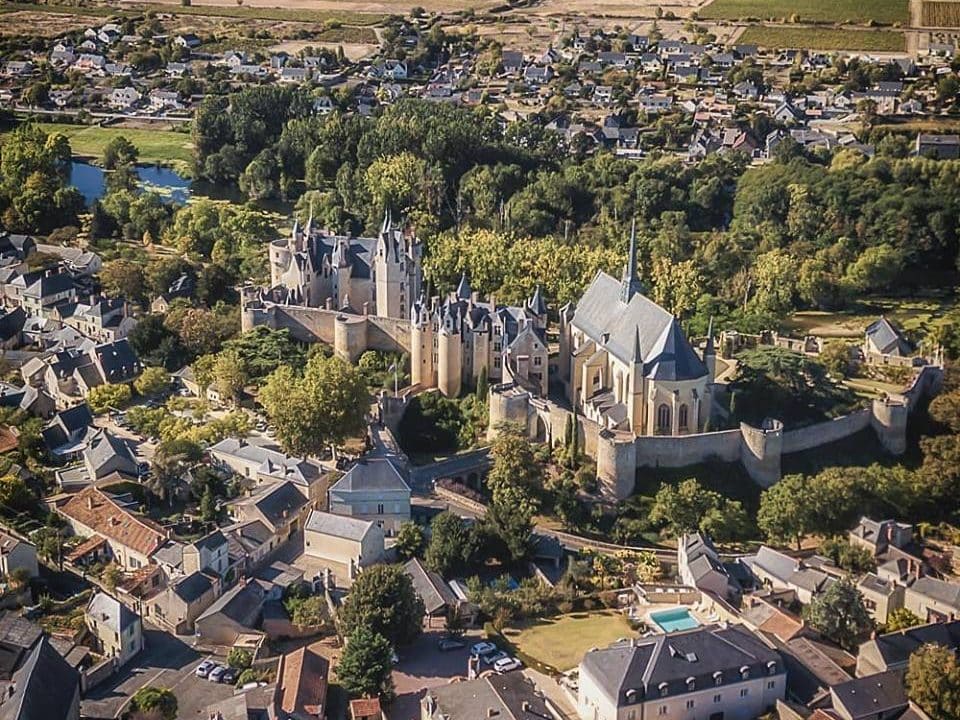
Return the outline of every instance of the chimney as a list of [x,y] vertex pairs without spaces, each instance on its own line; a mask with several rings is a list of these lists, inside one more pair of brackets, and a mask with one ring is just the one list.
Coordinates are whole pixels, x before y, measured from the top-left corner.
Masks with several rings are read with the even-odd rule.
[[94,500],[92,494],[87,496],[87,505],[88,509],[92,510],[94,507]]
[[325,301],[325,309],[328,310],[332,310],[333,308],[333,301],[332,297],[327,297]]
[[487,718],[493,718],[499,715],[499,711],[495,708],[491,707],[488,707],[486,715]]

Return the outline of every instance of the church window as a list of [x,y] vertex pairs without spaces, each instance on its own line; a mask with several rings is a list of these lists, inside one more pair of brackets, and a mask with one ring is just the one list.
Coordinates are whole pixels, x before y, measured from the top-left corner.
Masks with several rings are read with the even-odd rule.
[[658,406],[657,411],[657,430],[660,432],[669,432],[671,428],[671,414],[670,407],[665,403]]
[[678,413],[678,424],[680,428],[684,430],[688,428],[688,406],[684,404],[679,406]]

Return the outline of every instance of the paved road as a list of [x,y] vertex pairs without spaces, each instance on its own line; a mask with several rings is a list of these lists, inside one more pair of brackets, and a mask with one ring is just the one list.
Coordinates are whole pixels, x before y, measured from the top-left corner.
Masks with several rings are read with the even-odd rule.
[[179,700],[178,718],[199,718],[208,705],[233,696],[233,687],[210,682],[195,676],[195,669],[202,658],[201,654],[181,639],[145,623],[144,630],[146,649],[106,682],[92,690],[82,702],[82,713],[85,717],[109,719],[118,717],[132,695],[142,687],[149,685],[171,689]]

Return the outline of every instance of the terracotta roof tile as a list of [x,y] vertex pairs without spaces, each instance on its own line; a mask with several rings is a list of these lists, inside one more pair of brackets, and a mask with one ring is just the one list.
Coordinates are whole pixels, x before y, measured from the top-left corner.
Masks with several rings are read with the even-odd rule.
[[281,699],[280,705],[283,712],[291,714],[304,713],[308,715],[323,716],[327,692],[327,679],[329,664],[325,658],[309,647],[305,647],[285,656],[283,662],[283,670],[280,687]]
[[160,527],[147,519],[138,517],[121,508],[115,501],[95,487],[91,486],[86,488],[74,496],[59,509],[60,513],[82,524],[108,540],[112,540],[145,556],[149,556],[166,541],[166,535]]

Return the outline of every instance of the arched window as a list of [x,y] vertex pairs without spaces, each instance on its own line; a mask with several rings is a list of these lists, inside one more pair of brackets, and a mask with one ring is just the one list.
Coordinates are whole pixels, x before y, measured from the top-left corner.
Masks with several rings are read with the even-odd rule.
[[669,406],[665,403],[659,405],[657,409],[657,423],[656,423],[658,432],[670,432],[671,428],[671,411]]
[[681,404],[678,410],[678,425],[680,430],[684,430],[688,429],[688,408],[686,404]]

